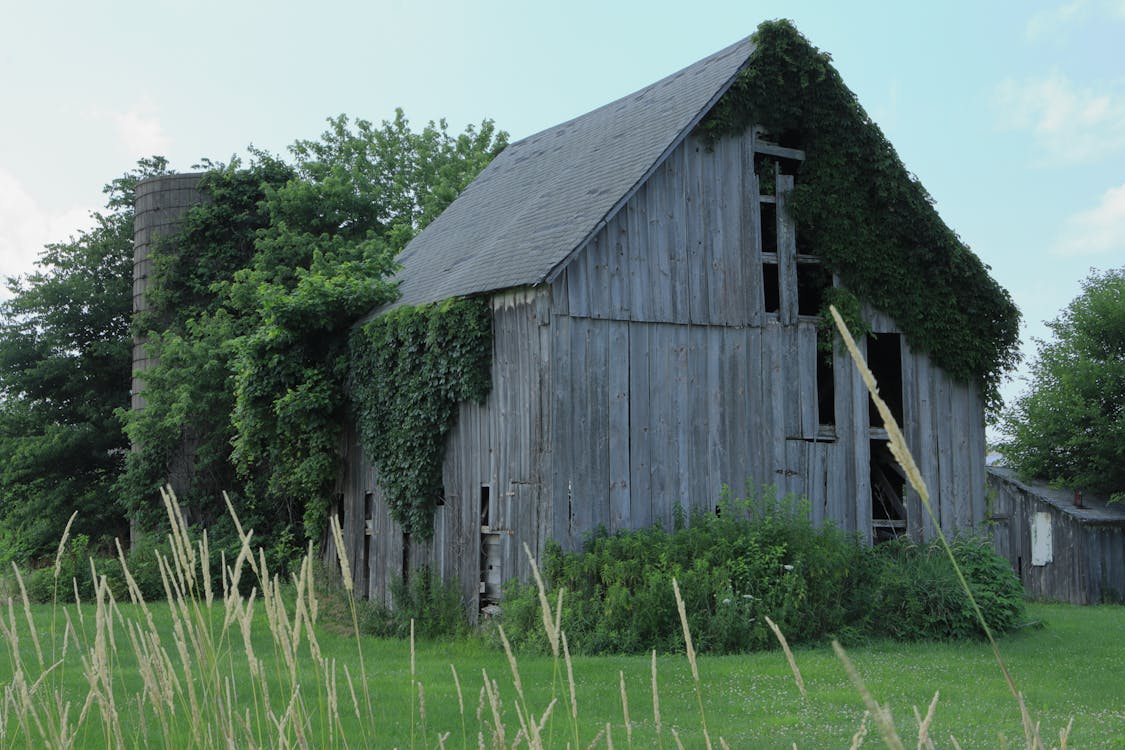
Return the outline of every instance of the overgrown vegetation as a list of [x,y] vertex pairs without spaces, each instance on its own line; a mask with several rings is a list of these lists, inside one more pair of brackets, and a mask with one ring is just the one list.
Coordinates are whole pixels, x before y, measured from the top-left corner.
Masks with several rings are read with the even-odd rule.
[[[809,519],[807,507],[793,498],[777,499],[769,487],[747,499],[720,504],[721,515],[697,514],[687,527],[669,533],[659,528],[593,536],[579,552],[567,553],[550,544],[541,563],[550,601],[564,588],[562,620],[575,653],[631,653],[675,648],[681,633],[675,606],[668,596],[673,578],[683,590],[696,647],[700,652],[737,653],[769,647],[777,643],[765,619],[772,619],[793,643],[821,643],[830,637],[852,643],[872,638],[935,639],[983,637],[980,626],[944,551],[937,544],[917,545],[905,540],[872,548],[830,525],[815,528]],[[981,540],[955,540],[954,552],[992,629],[1003,632],[1021,623],[1024,613],[1022,587],[1006,562]],[[505,590],[503,623],[513,643],[543,649],[537,588],[513,581]]]
[[442,473],[445,438],[454,421],[460,401],[483,401],[490,387],[491,343],[491,312],[486,298],[454,299],[422,306],[401,306],[376,317],[351,332],[349,353],[350,393],[362,443],[376,470],[392,517],[406,532],[426,540],[433,534],[433,511],[443,494]]
[[201,185],[206,201],[188,212],[183,231],[153,248],[155,276],[150,296],[152,311],[136,323],[161,363],[146,374],[146,409],[138,415],[122,411],[130,435],[140,446],[119,486],[136,517],[151,523],[150,499],[174,467],[185,476],[184,506],[191,521],[211,527],[219,545],[236,549],[237,536],[216,499],[227,489],[239,514],[252,523],[273,554],[299,556],[307,538],[321,539],[340,460],[341,431],[348,408],[348,330],[360,316],[395,299],[394,257],[417,232],[440,213],[507,142],[489,121],[453,136],[442,121],[414,132],[400,110],[393,121],[376,126],[363,120],[333,119],[319,141],[299,141],[291,147],[294,164],[252,149],[250,164],[210,165]]
[[1001,376],[1018,361],[1018,311],[1007,292],[989,276],[987,266],[943,223],[921,183],[907,171],[894,149],[843,82],[826,54],[813,47],[787,20],[760,24],[751,61],[699,127],[712,137],[741,133],[754,124],[765,127],[781,144],[804,149],[806,154],[790,204],[802,252],[818,255],[858,297],[890,315],[918,350],[926,351],[938,365],[961,380],[980,383],[991,407],[999,406],[998,386]]
[[1125,502],[1125,267],[1101,272],[1093,271],[1083,283],[1083,291],[1048,325],[1053,335],[1050,341],[1038,341],[1038,355],[1032,364],[1028,390],[1004,413],[1003,426],[1008,437],[1000,447],[1009,464],[1025,476],[1045,479],[1058,486],[1106,494],[1118,502]]

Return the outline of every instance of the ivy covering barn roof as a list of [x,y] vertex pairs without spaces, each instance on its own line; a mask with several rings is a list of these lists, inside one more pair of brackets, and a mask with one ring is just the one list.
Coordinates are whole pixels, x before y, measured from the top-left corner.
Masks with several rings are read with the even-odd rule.
[[892,316],[915,349],[927,352],[936,363],[961,380],[979,382],[990,402],[995,402],[1000,376],[1017,361],[1019,313],[1007,292],[989,275],[987,267],[940,218],[929,196],[843,82],[826,54],[813,47],[788,21],[763,22],[755,34],[633,94],[508,146],[447,210],[414,239],[399,257],[400,304],[418,304],[544,282],[590,239],[676,147],[693,131],[717,138],[760,125],[784,142],[802,148],[806,153],[791,206],[802,253],[816,253],[856,296]]

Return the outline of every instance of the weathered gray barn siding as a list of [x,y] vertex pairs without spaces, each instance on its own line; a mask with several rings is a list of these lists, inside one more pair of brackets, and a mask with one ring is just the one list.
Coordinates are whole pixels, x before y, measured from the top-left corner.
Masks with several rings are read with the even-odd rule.
[[[870,439],[880,437],[869,425],[867,392],[849,358],[840,350],[834,358],[835,429],[822,429],[817,420],[816,317],[797,315],[796,263],[806,262],[783,205],[794,178],[779,174],[776,187],[780,310],[764,313],[758,177],[753,173],[754,134],[739,138],[723,138],[710,150],[696,137],[688,137],[552,283],[552,331],[551,494],[556,499],[552,535],[573,545],[601,524],[611,530],[671,522],[677,504],[688,510],[713,507],[724,484],[739,493],[748,481],[809,497],[815,521],[828,520],[871,539]],[[908,438],[930,487],[935,511],[946,530],[971,528],[983,520],[985,439],[981,401],[977,388],[956,382],[902,341],[904,419]],[[931,538],[933,529],[914,492],[906,497],[910,534]],[[866,316],[876,333],[900,333],[889,317],[868,309]]]
[[[496,541],[501,580],[528,575],[530,571],[522,546],[525,541],[537,556],[546,532],[542,470],[545,403],[549,392],[545,368],[546,310],[537,291],[523,288],[492,297],[494,337],[492,371],[493,388],[484,404],[462,403],[456,423],[449,435],[443,471],[445,502],[436,509],[434,538],[425,542],[409,540],[406,561],[403,556],[404,539],[401,527],[391,519],[379,489],[376,474],[353,434],[345,440],[344,537],[357,586],[366,596],[389,603],[391,581],[408,571],[427,566],[446,580],[459,580],[467,603],[478,603],[481,572],[482,526],[488,526],[488,538]],[[487,487],[491,503],[491,519],[481,519],[481,487]]]
[[[992,496],[989,510],[994,546],[1010,563],[1031,597],[1080,604],[1125,601],[1125,510],[1106,506],[1104,499],[1086,497],[1082,508],[1073,505],[1073,491],[1052,490],[1046,484],[1021,482],[1010,470],[991,467],[987,470],[987,482]],[[1050,528],[1050,543],[1040,547],[1040,552],[1049,551],[1050,561],[1035,560],[1032,532],[1038,514],[1044,514],[1043,522]]]

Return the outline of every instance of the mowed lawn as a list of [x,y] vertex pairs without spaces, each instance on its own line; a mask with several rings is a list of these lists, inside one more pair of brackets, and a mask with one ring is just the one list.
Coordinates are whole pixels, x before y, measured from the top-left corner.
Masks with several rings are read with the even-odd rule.
[[[506,655],[485,638],[415,644],[413,685],[409,642],[340,636],[338,628],[317,627],[317,642],[325,663],[335,663],[338,709],[325,700],[327,671],[315,669],[306,637],[298,646],[300,697],[307,709],[309,746],[398,747],[440,747],[457,748],[478,746],[477,731],[492,718],[492,708],[482,694],[483,674],[496,681],[509,748],[520,730],[514,681]],[[1039,722],[1046,747],[1059,746],[1058,733],[1073,718],[1069,748],[1125,748],[1125,608],[1032,604],[1028,615],[1040,624],[1001,639],[1001,651],[1034,719]],[[802,700],[781,651],[730,657],[699,657],[705,720],[716,748],[720,736],[733,748],[848,748],[863,719],[864,703],[831,649],[826,646],[795,651],[809,696]],[[923,715],[936,690],[940,696],[930,733],[938,747],[953,747],[950,734],[965,748],[1025,747],[1019,712],[989,648],[985,643],[902,644],[883,642],[849,648],[848,653],[876,699],[889,705],[907,747],[916,746],[915,705]],[[658,655],[656,667],[662,733],[656,733],[650,657],[575,657],[573,664],[578,716],[578,745],[608,747],[607,729],[614,748],[676,747],[673,728],[686,748],[705,747],[702,724],[690,668],[684,655]],[[94,608],[84,606],[82,619],[69,607],[76,634],[62,655],[61,636],[66,627],[62,607],[36,606],[31,610],[46,665],[58,662],[36,690],[61,689],[73,725],[90,691],[83,659],[93,653]],[[131,747],[183,747],[183,736],[167,736],[142,694],[142,681],[123,621],[142,617],[133,607],[122,605],[113,643],[108,645],[114,708],[121,721],[124,744]],[[565,673],[550,657],[519,655],[519,675],[529,711],[537,715],[559,697],[543,733],[549,747],[575,746]],[[267,726],[236,626],[224,637],[219,606],[210,621],[217,656],[203,660],[223,673],[225,700],[249,726]],[[7,693],[0,718],[2,747],[41,747],[34,725],[9,694],[15,663],[10,635],[0,662],[0,680]],[[279,715],[292,698],[285,666],[263,616],[254,619],[253,644]],[[2,615],[6,629],[18,633],[18,648],[29,684],[39,676],[38,657],[20,604]],[[75,737],[77,747],[104,747],[108,744],[95,701]],[[166,630],[172,665],[180,661],[167,604],[151,606],[158,628]],[[172,734],[184,731],[181,721],[210,722],[206,706],[194,717],[186,697],[180,699]],[[361,718],[357,718],[346,683],[345,668],[355,679]],[[872,725],[863,747],[884,747]],[[205,681],[207,667],[197,667],[185,680]],[[369,713],[359,676],[365,669],[371,706]],[[621,686],[623,674],[630,734],[626,726]]]

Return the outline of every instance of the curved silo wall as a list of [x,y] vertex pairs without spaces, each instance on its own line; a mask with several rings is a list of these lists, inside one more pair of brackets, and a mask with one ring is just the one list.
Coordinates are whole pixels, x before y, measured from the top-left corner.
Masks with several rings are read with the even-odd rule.
[[[140,182],[135,189],[133,308],[134,315],[147,309],[146,293],[152,282],[152,269],[151,250],[160,239],[173,237],[182,225],[187,210],[203,201],[204,195],[198,188],[202,173],[190,173],[154,177]],[[147,336],[134,337],[131,395],[131,409],[136,410],[143,409],[145,404],[143,393],[144,382],[142,374],[154,364],[146,351]]]

